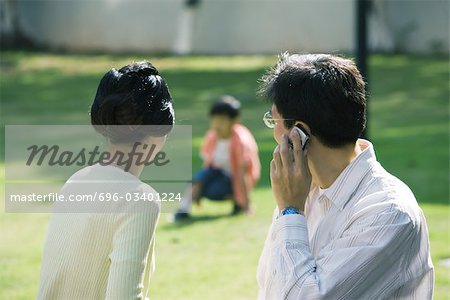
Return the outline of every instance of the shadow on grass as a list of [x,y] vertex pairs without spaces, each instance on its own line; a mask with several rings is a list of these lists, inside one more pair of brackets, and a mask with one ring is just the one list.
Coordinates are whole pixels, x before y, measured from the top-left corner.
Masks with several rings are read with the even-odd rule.
[[232,216],[228,213],[224,214],[218,214],[210,215],[206,214],[200,215],[193,215],[188,219],[180,221],[175,221],[177,222],[172,221],[168,223],[161,226],[160,227],[161,230],[168,231],[175,230],[192,225],[196,223],[209,222],[215,221],[221,219],[228,218],[233,219],[231,218],[235,218],[238,216]]

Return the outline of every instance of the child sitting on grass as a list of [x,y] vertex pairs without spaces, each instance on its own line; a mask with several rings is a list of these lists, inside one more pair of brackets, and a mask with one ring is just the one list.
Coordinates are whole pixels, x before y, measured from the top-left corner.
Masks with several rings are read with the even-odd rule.
[[240,102],[231,96],[225,95],[220,97],[218,101],[213,104],[210,111],[210,130],[206,133],[201,150],[201,155],[204,161],[203,168],[194,176],[192,186],[187,189],[183,196],[180,207],[173,217],[175,221],[190,219],[190,212],[193,201],[199,204],[203,196],[214,201],[233,200],[232,216],[243,212],[247,214],[251,212],[250,193],[260,177],[260,164],[257,144],[252,134],[246,127],[239,123]]

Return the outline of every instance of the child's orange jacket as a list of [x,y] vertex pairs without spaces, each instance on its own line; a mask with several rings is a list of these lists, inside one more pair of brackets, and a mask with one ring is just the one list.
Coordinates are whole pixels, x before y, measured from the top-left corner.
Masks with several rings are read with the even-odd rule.
[[[230,165],[233,194],[236,202],[242,207],[247,207],[249,203],[245,192],[245,187],[240,179],[242,175],[238,173],[244,171],[244,176],[247,188],[250,190],[257,182],[259,180],[261,168],[258,153],[258,147],[254,138],[250,131],[244,126],[240,124],[234,124],[230,138]],[[217,141],[217,135],[214,130],[209,130],[206,134],[201,150],[201,154],[204,159],[204,167],[211,166]]]

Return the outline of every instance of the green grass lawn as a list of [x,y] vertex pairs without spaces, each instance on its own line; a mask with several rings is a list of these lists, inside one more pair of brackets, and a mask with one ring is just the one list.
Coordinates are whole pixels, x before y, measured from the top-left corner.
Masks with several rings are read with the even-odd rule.
[[[229,203],[215,204],[205,202],[203,206],[194,210],[194,221],[183,225],[169,224],[163,214],[157,230],[157,266],[151,289],[152,299],[254,299],[256,295],[256,266],[269,224],[274,203],[269,186],[269,162],[274,144],[271,131],[264,127],[261,118],[270,105],[256,98],[257,80],[268,66],[275,62],[275,56],[237,56],[233,57],[165,57],[149,58],[167,79],[174,98],[178,124],[193,125],[193,168],[197,169],[200,164],[197,154],[203,133],[208,127],[207,108],[215,97],[223,93],[229,93],[240,99],[243,105],[243,122],[253,131],[260,146],[263,172],[261,180],[253,195],[256,212],[252,217],[226,217],[231,207]],[[450,294],[450,269],[439,263],[440,258],[450,257],[449,154],[449,85],[448,62],[447,57],[375,56],[370,59],[370,138],[375,145],[377,155],[384,167],[407,183],[415,193],[427,218],[436,277],[435,299],[447,299]],[[0,54],[0,70],[1,124],[89,124],[88,110],[100,78],[108,68],[117,67],[146,57],[63,55],[11,52]],[[0,216],[0,299],[34,299],[37,289],[42,249],[49,218],[48,214],[6,214],[2,212]],[[0,177],[4,178],[4,167],[0,165]],[[2,204],[4,200],[3,186],[0,190]],[[3,152],[3,135],[0,148]]]

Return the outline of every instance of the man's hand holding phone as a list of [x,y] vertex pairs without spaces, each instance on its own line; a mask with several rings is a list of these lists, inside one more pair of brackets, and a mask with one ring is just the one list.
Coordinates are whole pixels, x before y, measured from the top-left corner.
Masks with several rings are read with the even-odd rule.
[[[289,136],[285,135],[281,136],[281,144],[276,147],[273,154],[273,159],[270,166],[270,174],[272,190],[278,206],[279,210],[289,207],[294,207],[304,212],[305,201],[308,195],[311,183],[311,176],[308,165],[305,147],[308,139],[304,140],[303,148],[300,130],[296,126],[290,131]],[[291,140],[292,147],[288,144]]]

